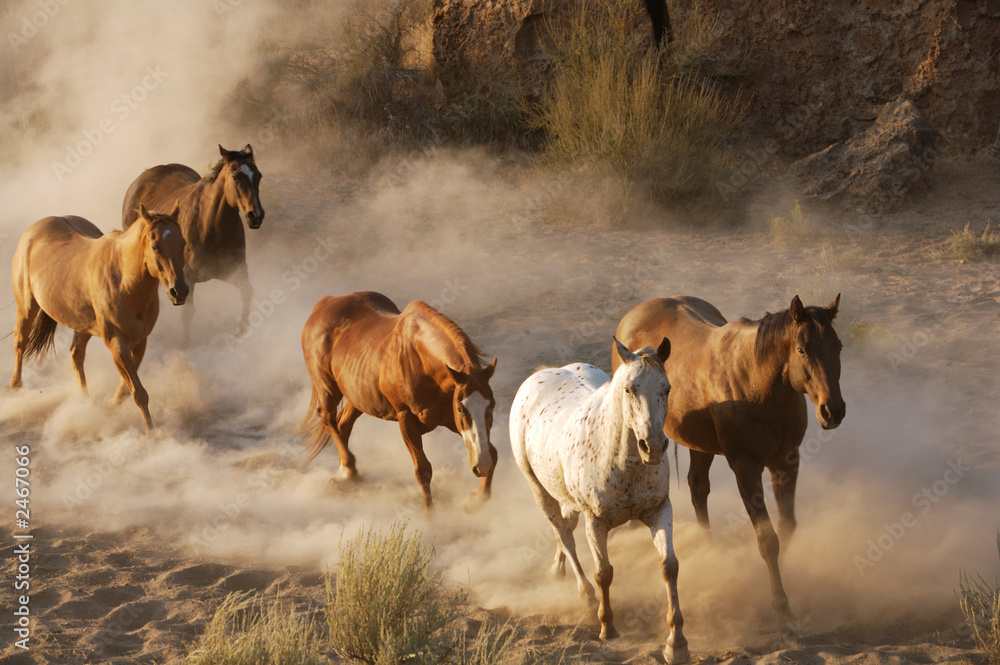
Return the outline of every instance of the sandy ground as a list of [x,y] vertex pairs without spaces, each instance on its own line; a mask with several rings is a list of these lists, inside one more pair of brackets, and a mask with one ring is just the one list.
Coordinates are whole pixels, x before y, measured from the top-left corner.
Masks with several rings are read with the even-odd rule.
[[[259,303],[250,336],[235,338],[236,290],[218,282],[198,287],[194,345],[179,346],[180,313],[164,310],[141,373],[158,429],[147,438],[135,407],[105,405],[117,382],[107,351],[92,343],[87,365],[93,398],[77,395],[67,353],[69,335],[60,332],[57,356],[25,372],[25,390],[0,398],[0,432],[8,445],[0,471],[12,483],[12,445],[31,447],[31,649],[25,653],[6,641],[0,663],[155,663],[179,661],[227,592],[257,590],[289,599],[305,610],[322,604],[322,571],[336,564],[338,542],[372,521],[383,526],[401,515],[424,533],[449,581],[470,591],[469,632],[490,614],[519,620],[518,660],[535,651],[564,655],[568,662],[658,663],[665,635],[665,595],[646,531],[625,526],[613,533],[609,552],[616,571],[612,594],[621,639],[604,645],[572,582],[547,575],[554,542],[510,456],[506,414],[519,383],[536,367],[581,360],[610,367],[610,334],[629,307],[651,296],[690,294],[706,298],[730,318],[786,308],[793,295],[822,306],[843,292],[837,328],[845,343],[842,384],[848,407],[846,422],[833,433],[821,433],[811,416],[798,495],[799,529],[781,555],[785,585],[799,622],[793,632],[778,626],[770,607],[766,572],[729,471],[721,459],[712,469],[711,536],[696,526],[685,483],[673,486],[681,601],[693,658],[704,663],[978,663],[953,595],[961,568],[998,574],[995,533],[1000,524],[1000,448],[997,443],[1000,278],[995,261],[955,263],[940,256],[940,243],[967,223],[979,231],[1000,216],[1000,173],[985,164],[940,164],[932,192],[900,213],[870,220],[816,211],[805,233],[780,246],[767,231],[766,218],[788,212],[793,202],[771,186],[738,193],[747,200],[746,222],[734,228],[693,213],[615,228],[596,220],[586,188],[482,156],[420,156],[386,164],[380,175],[361,183],[331,182],[326,176],[295,176],[263,153],[265,227],[249,234],[250,268]],[[401,304],[420,297],[456,319],[499,365],[493,385],[499,403],[492,438],[501,453],[493,500],[477,513],[465,513],[462,500],[476,487],[458,437],[441,431],[426,438],[438,511],[426,517],[396,425],[361,419],[352,440],[363,479],[356,484],[328,483],[338,464],[329,450],[304,470],[304,443],[292,433],[308,404],[308,384],[297,339],[311,306],[322,294],[380,290]],[[0,530],[0,559],[7,571],[16,569],[12,530]],[[12,329],[13,307],[0,312],[0,328]],[[0,366],[10,368],[13,352],[6,346]],[[683,480],[688,456],[680,451],[678,472]],[[116,226],[111,208],[101,228]],[[580,537],[585,570],[593,569]],[[8,260],[14,243],[0,245]]]

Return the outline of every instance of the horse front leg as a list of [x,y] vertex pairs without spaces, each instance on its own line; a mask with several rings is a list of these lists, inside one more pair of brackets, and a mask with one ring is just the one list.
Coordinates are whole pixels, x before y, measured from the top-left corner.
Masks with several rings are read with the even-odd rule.
[[779,549],[779,541],[768,514],[765,503],[762,482],[763,464],[743,455],[727,455],[727,460],[735,474],[742,500],[755,530],[760,553],[766,564],[769,572],[772,596],[772,606],[778,614],[781,620],[787,623],[794,621],[782,582],[778,563]]
[[688,480],[691,498],[699,525],[710,530],[710,523],[707,502],[710,489],[709,471],[715,455],[691,449],[690,454],[690,465],[688,475]]
[[608,528],[605,522],[590,513],[585,513],[585,521],[588,540],[595,563],[595,580],[600,591],[600,597],[598,609],[598,618],[601,624],[600,640],[609,640],[615,638],[618,634],[613,623],[613,614],[610,604],[610,586],[613,580],[614,570],[609,560],[607,549]]
[[148,408],[148,394],[139,380],[130,341],[120,334],[105,341],[111,353],[116,366],[122,378],[123,385],[127,388],[132,395],[134,401],[141,411],[147,433],[152,430],[153,425]]
[[498,453],[492,443],[488,443],[488,449],[492,461],[490,470],[483,478],[476,493],[469,495],[469,502],[467,508],[474,511],[491,498],[491,489],[492,481],[498,461]]
[[800,462],[798,447],[791,451],[778,463],[769,467],[771,474],[772,484],[779,514],[778,533],[781,542],[787,544],[796,529],[797,523],[795,517],[795,493]]
[[426,510],[430,512],[433,508],[431,492],[432,467],[423,450],[422,441],[421,423],[415,415],[408,411],[401,411],[397,416],[402,436],[415,465],[415,474],[422,491]]
[[239,325],[239,329],[241,334],[247,331],[249,324],[249,317],[254,290],[249,280],[247,266],[245,263],[235,271],[230,279],[230,283],[237,287],[240,291],[242,303],[242,310]]
[[184,303],[181,307],[182,325],[183,330],[182,335],[182,344],[185,348],[190,345],[190,334],[192,322],[195,313],[194,296],[195,284],[193,276],[189,277],[185,273],[185,279],[189,289],[188,295]]
[[690,658],[688,643],[683,633],[684,620],[680,609],[677,584],[679,567],[672,540],[672,506],[668,498],[661,508],[643,521],[650,529],[654,544],[659,554],[661,571],[668,593],[668,603],[667,620],[669,635],[663,653],[666,662],[670,664],[689,662]]
[[77,377],[79,386],[85,395],[88,394],[88,390],[84,368],[84,364],[86,353],[86,348],[91,336],[89,333],[75,331],[71,345],[71,356],[74,370]]
[[[141,340],[135,341],[131,344],[131,352],[134,368],[136,375],[145,353],[148,338],[142,338]],[[119,404],[132,392],[129,386],[123,377],[112,399],[112,403]]]

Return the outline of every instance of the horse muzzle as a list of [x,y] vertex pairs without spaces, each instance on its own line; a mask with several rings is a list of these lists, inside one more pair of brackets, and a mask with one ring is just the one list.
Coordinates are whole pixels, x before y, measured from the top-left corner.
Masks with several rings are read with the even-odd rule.
[[184,304],[189,293],[189,288],[185,285],[175,285],[167,290],[167,294],[170,301],[173,305],[178,306]]
[[250,210],[245,214],[247,226],[251,229],[258,229],[262,224],[264,217],[264,211]]
[[846,414],[846,404],[842,401],[828,402],[821,404],[817,407],[817,419],[822,429],[827,430],[831,430],[837,428],[843,420]]
[[666,447],[666,438],[661,442],[654,443],[651,447],[648,439],[639,438],[637,442],[637,446],[639,453],[640,459],[644,465],[651,466],[655,466],[661,463]]

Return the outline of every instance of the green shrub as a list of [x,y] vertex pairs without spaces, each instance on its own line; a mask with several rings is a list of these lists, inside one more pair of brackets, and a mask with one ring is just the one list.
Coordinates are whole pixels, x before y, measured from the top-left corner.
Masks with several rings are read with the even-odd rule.
[[405,523],[395,521],[386,533],[363,529],[354,539],[342,544],[335,580],[327,573],[328,621],[331,642],[338,653],[362,662],[383,665],[395,665],[399,663],[441,663],[454,649],[457,637],[446,628],[457,616],[462,596],[444,589],[440,579],[429,572],[433,551],[423,545],[420,533],[406,534]]
[[713,184],[722,177],[728,163],[723,143],[742,116],[741,103],[727,99],[712,86],[685,74],[669,55],[643,43],[635,26],[641,22],[639,2],[625,5],[614,0],[597,0],[579,7],[561,22],[550,24],[548,30],[553,69],[552,87],[536,108],[536,122],[546,135],[545,154],[558,164],[612,174],[621,180],[624,198],[629,198],[640,192],[658,200],[703,195],[714,191]]
[[260,596],[248,593],[234,593],[227,596],[208,624],[205,631],[194,646],[190,646],[187,661],[190,665],[317,665],[330,662],[318,652],[320,636],[312,618],[299,615],[279,602],[265,603]]
[[[983,651],[991,665],[1000,665],[1000,582],[995,581],[994,585],[988,584],[981,575],[971,576],[963,570],[960,574],[960,586],[958,592],[960,606],[975,643],[979,649]],[[998,554],[1000,554],[1000,532],[998,532],[997,539]]]

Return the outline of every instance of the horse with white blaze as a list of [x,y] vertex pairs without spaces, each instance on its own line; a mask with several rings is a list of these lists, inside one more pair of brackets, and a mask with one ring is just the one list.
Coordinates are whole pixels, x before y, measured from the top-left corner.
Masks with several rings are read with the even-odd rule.
[[[670,631],[663,654],[668,663],[684,663],[690,659],[677,592],[678,563],[672,543],[672,509],[668,493],[669,465],[664,455],[668,441],[663,431],[670,387],[663,365],[670,352],[670,342],[664,337],[657,350],[643,348],[633,354],[615,338],[617,351],[623,361],[612,378],[595,366],[580,363],[537,371],[520,386],[510,413],[510,437],[515,461],[530,484],[540,508],[553,527],[558,541],[553,571],[563,577],[568,556],[581,594],[591,606],[597,605],[602,640],[616,637],[609,595],[614,570],[608,559],[607,541],[609,530],[636,518],[649,527],[658,552],[669,599],[667,622]],[[588,541],[595,561],[595,579],[600,589],[600,601],[582,571],[573,536],[581,513],[584,517]]]

